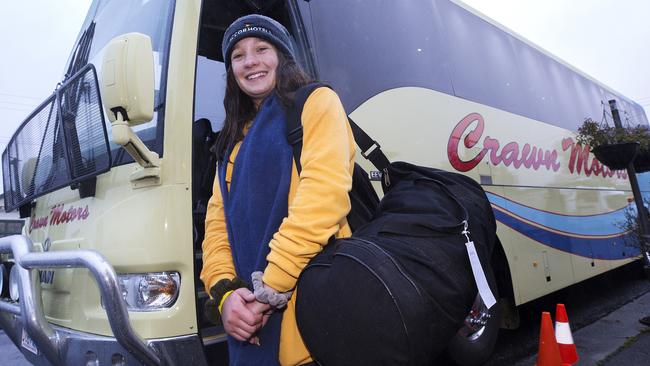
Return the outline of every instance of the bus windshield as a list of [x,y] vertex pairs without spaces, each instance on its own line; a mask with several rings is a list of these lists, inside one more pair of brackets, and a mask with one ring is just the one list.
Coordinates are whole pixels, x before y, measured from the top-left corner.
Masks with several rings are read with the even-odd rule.
[[152,120],[134,128],[135,132],[150,149],[162,156],[162,120],[164,104],[165,74],[170,36],[173,3],[165,0],[154,0],[138,2],[123,0],[106,1],[98,0],[92,4],[69,60],[65,76],[52,95],[45,100],[21,125],[13,135],[2,156],[6,209],[13,209],[24,206],[35,198],[67,185],[74,189],[79,188],[81,198],[94,195],[94,177],[114,166],[132,162],[131,156],[124,153],[124,149],[111,141],[111,124],[106,122],[100,100],[97,76],[101,74],[102,60],[107,44],[115,37],[126,33],[137,32],[145,34],[151,38],[154,55],[154,114]]

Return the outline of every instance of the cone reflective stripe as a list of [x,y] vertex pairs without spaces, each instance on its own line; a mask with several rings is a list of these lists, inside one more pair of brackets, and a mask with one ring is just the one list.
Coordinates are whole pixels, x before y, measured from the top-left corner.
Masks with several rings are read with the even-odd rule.
[[571,332],[569,324],[564,322],[561,322],[556,319],[555,332],[556,336],[556,340],[561,350],[563,346],[574,345],[574,343]]
[[556,311],[555,333],[561,356],[563,362],[569,364],[573,364],[578,361],[578,356],[576,347],[573,340],[568,318],[564,304],[557,304]]
[[555,336],[553,328],[553,323],[549,312],[543,312],[542,314],[538,354],[536,366],[562,366],[563,364],[558,345]]

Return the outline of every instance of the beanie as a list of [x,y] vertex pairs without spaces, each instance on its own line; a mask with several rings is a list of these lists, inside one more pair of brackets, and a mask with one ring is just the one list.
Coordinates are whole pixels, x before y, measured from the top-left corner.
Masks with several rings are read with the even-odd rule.
[[241,17],[234,21],[225,31],[222,43],[222,53],[225,63],[226,69],[230,69],[230,56],[235,45],[239,40],[249,37],[257,37],[265,40],[273,44],[280,51],[295,59],[293,47],[291,41],[291,37],[288,31],[283,25],[271,18],[257,14],[253,14]]

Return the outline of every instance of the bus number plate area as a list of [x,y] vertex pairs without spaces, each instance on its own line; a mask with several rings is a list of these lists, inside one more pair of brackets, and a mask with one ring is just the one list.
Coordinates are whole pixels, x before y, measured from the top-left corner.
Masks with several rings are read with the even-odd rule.
[[36,345],[33,340],[32,340],[24,329],[22,331],[22,342],[21,340],[22,347],[28,350],[33,353],[33,354],[38,355],[38,349]]

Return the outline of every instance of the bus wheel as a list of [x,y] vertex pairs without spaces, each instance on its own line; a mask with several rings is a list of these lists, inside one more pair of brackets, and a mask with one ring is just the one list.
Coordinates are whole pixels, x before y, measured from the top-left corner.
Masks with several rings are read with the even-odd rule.
[[[469,366],[482,365],[488,360],[492,353],[495,346],[500,325],[500,307],[498,302],[490,309],[487,308],[478,293],[476,299],[468,315],[465,319],[463,327],[458,331],[451,341],[447,348],[447,352],[450,358],[459,366]],[[498,294],[494,292],[495,298],[498,298]]]

